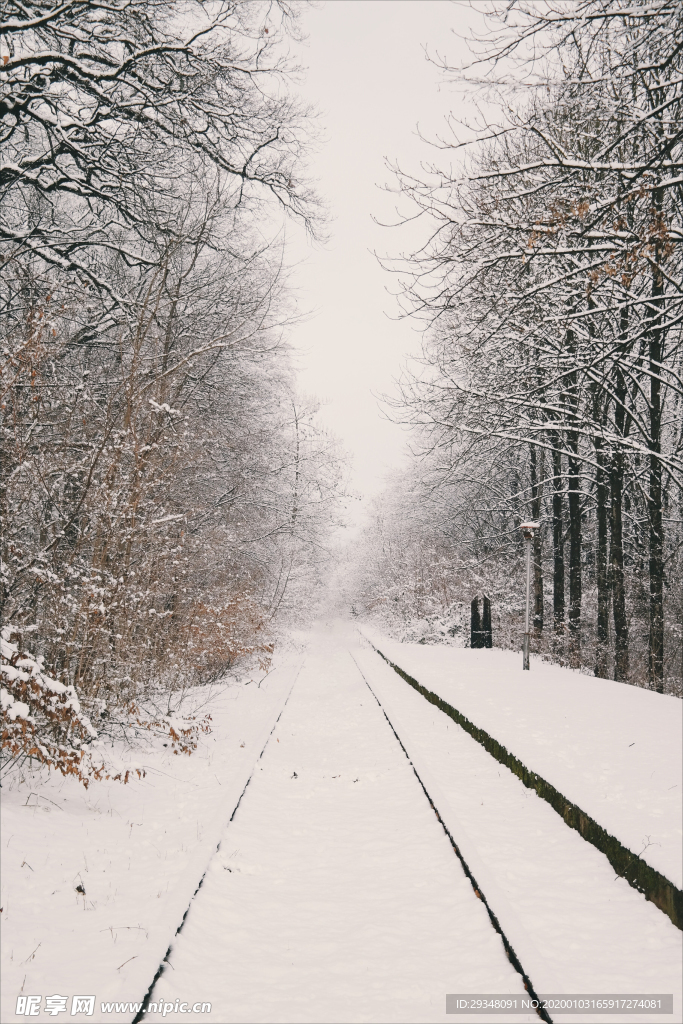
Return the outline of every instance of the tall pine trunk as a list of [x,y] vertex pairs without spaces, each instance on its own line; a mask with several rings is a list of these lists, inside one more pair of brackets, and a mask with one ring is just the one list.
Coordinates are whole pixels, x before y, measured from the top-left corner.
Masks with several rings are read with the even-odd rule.
[[581,462],[579,450],[579,396],[578,373],[576,367],[577,351],[575,331],[571,328],[566,330],[565,343],[568,361],[572,368],[566,378],[566,389],[561,397],[565,408],[565,421],[570,427],[566,432],[569,529],[569,598],[568,619],[569,641],[569,665],[574,668],[580,667],[581,649],[582,568],[581,563],[582,539],[581,480]]
[[493,647],[492,640],[491,606],[489,598],[485,596],[483,596],[483,603],[482,631],[484,635],[483,639],[485,648],[490,649]]
[[[630,649],[629,626],[626,605],[625,568],[623,530],[623,499],[625,464],[624,446],[617,441],[612,451],[609,470],[610,500],[610,567],[614,631],[614,680],[627,682],[630,674]],[[615,366],[614,407],[614,420],[615,436],[626,439],[630,431],[631,417],[627,409],[628,391],[622,361],[626,359],[629,345],[629,309],[624,303],[620,315],[619,338],[619,352]]]

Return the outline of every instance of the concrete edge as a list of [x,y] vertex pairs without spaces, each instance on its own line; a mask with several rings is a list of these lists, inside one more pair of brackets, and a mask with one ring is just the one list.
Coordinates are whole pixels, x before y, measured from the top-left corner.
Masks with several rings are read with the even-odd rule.
[[504,746],[436,694],[426,688],[392,661],[363,634],[372,647],[395,672],[425,698],[459,725],[495,759],[513,772],[527,788],[532,789],[554,809],[568,826],[579,832],[582,838],[605,855],[618,876],[623,878],[635,889],[640,892],[671,920],[676,927],[683,931],[683,892],[604,829],[591,817],[540,776],[530,770]]

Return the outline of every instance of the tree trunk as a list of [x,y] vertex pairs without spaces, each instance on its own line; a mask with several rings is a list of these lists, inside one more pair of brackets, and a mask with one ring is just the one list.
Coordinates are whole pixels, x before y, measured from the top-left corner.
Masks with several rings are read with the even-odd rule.
[[[663,693],[664,629],[663,606],[663,577],[664,573],[662,495],[661,439],[662,415],[661,383],[660,379],[663,349],[662,306],[664,291],[664,280],[659,263],[661,259],[661,241],[655,242],[652,278],[652,321],[649,333],[650,413],[648,518],[649,522],[649,580],[650,588],[649,656],[648,675],[650,686]],[[661,189],[654,191],[654,205],[657,216],[661,221],[662,198]]]
[[559,436],[555,434],[551,438],[553,446],[553,495],[552,499],[553,517],[553,616],[555,633],[563,636],[565,631],[565,574],[564,551],[563,510],[562,462]]
[[[626,608],[624,562],[623,529],[624,448],[618,444],[612,455],[610,469],[610,569],[612,589],[613,618],[615,631],[614,676],[616,681],[628,682],[630,671],[629,626]],[[630,415],[627,411],[628,390],[621,364],[618,360],[615,369],[615,399],[614,414],[615,434],[626,439],[630,430]],[[624,306],[620,316],[620,360],[625,357],[629,339],[629,310]]]
[[596,439],[595,446],[598,466],[596,478],[596,500],[597,538],[596,577],[598,606],[597,611],[597,624],[595,676],[601,678],[608,678],[609,630],[609,608],[610,598],[608,560],[608,506],[609,496],[604,461],[604,452],[601,440]]
[[[542,567],[542,532],[540,528],[534,531],[533,548],[534,591],[533,620],[533,627],[538,635],[542,632],[544,620],[543,582]],[[530,474],[532,501],[531,515],[534,522],[540,522],[541,516],[541,505],[542,485],[539,479],[542,474],[542,453],[532,444],[530,450]]]
[[[604,440],[601,434],[595,433],[593,439],[597,466],[595,482],[596,486],[596,526],[597,530],[596,563],[597,606],[595,676],[601,678],[608,678],[609,641],[609,604],[610,598],[608,552],[608,510],[609,494],[605,462]],[[593,419],[596,431],[605,426],[608,411],[609,399],[603,400],[600,388],[593,386]]]
[[573,432],[568,438],[568,447],[571,454],[568,457],[568,491],[570,554],[569,607],[568,622],[569,626],[570,666],[576,668],[580,667],[581,635],[582,577],[581,556],[582,543],[580,461],[578,457],[578,436]]
[[[626,610],[624,568],[623,537],[623,517],[622,513],[623,495],[624,462],[622,452],[618,449],[613,455],[610,473],[610,489],[611,493],[610,510],[610,560],[614,627],[615,631],[615,651],[614,678],[618,681],[628,681],[629,673],[629,628]],[[623,419],[623,408],[618,408],[616,420]]]

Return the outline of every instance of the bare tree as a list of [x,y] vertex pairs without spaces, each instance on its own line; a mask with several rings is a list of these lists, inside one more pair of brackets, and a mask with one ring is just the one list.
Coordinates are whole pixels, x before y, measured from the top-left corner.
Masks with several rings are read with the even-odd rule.
[[278,42],[296,26],[289,4],[68,2],[4,6],[6,55],[1,129],[9,159],[0,178],[0,240],[4,261],[0,323],[3,334],[2,506],[3,618],[46,663],[58,686],[75,689],[96,728],[128,728],[146,707],[153,718],[173,689],[217,677],[239,659],[268,658],[277,633],[274,619],[297,605],[300,613],[326,562],[328,533],[337,520],[344,463],[336,442],[318,426],[315,403],[302,402],[296,392],[286,341],[297,315],[287,293],[283,248],[276,235],[282,211],[316,229],[317,202],[305,182],[302,159],[308,131],[305,116],[284,90],[289,70]]
[[[618,679],[628,675],[628,632],[624,587],[623,494],[628,493],[635,547],[647,522],[649,597],[649,683],[658,690],[664,686],[664,600],[666,547],[663,478],[679,493],[683,472],[679,432],[672,418],[681,398],[681,342],[680,171],[683,165],[680,124],[680,18],[670,4],[623,5],[581,0],[575,4],[516,4],[492,7],[492,33],[482,42],[481,59],[504,94],[507,110],[502,125],[489,125],[475,136],[476,152],[457,175],[436,164],[418,177],[398,171],[398,190],[432,226],[428,243],[398,267],[411,275],[403,293],[410,311],[424,314],[431,332],[426,349],[427,372],[406,383],[403,404],[408,419],[429,432],[427,450],[451,451],[459,464],[475,445],[484,453],[498,450],[496,439],[552,452],[556,628],[564,621],[563,489],[568,510],[570,659],[578,665],[581,649],[584,558],[587,551],[586,520],[595,518],[598,651],[594,667],[604,675],[608,604],[612,596],[616,637],[615,670]],[[526,69],[525,83],[538,86],[531,99],[520,103],[513,93],[519,64]],[[537,505],[539,478],[534,465],[529,485]],[[611,596],[607,570],[608,528],[611,532]],[[472,82],[480,70],[473,65],[459,75]],[[465,153],[457,138],[441,148]]]
[[101,264],[107,249],[121,255],[128,265],[153,266],[159,238],[174,240],[175,211],[213,191],[253,214],[267,195],[311,225],[315,202],[301,175],[306,131],[304,114],[278,85],[290,70],[277,43],[293,25],[294,6],[288,3],[218,2],[188,0],[179,6],[156,0],[68,0],[64,3],[4,4],[0,33],[6,61],[2,75],[0,144],[6,157],[0,173],[0,234],[12,259],[27,253],[56,268],[82,276],[111,301],[121,299]]

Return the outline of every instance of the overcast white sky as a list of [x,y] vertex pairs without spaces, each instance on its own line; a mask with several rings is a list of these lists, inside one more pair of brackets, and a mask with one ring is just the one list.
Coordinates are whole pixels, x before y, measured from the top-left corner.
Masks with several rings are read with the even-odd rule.
[[[391,179],[384,158],[396,159],[407,168],[417,168],[421,159],[429,158],[430,150],[416,136],[416,124],[430,136],[444,128],[444,115],[461,101],[424,56],[424,44],[457,62],[465,46],[450,30],[464,31],[476,16],[465,6],[445,0],[329,0],[306,12],[304,25],[309,39],[300,56],[308,70],[300,93],[320,110],[320,127],[326,139],[312,163],[312,172],[333,216],[330,243],[324,247],[306,245],[302,237],[290,234],[290,257],[302,261],[295,276],[301,307],[315,312],[307,323],[297,328],[293,339],[300,352],[300,387],[326,401],[325,422],[338,434],[353,457],[352,487],[366,495],[376,493],[388,472],[399,465],[407,437],[399,426],[383,421],[375,395],[389,392],[407,354],[419,351],[419,337],[411,323],[396,320],[398,306],[388,291],[396,282],[382,270],[371,252],[395,252],[410,247],[410,234],[377,226],[372,218],[391,220],[394,200],[377,186]],[[413,229],[413,240],[422,239],[421,231]]]

